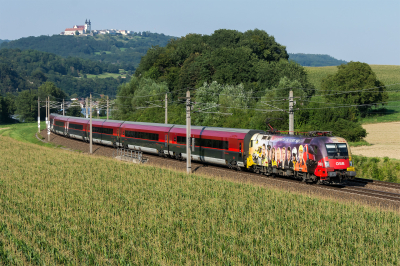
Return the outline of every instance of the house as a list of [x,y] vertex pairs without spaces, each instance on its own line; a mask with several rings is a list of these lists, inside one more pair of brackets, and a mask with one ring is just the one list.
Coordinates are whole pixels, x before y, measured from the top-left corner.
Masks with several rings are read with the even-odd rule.
[[79,34],[86,34],[90,32],[91,30],[91,25],[90,18],[88,22],[86,19],[85,24],[86,25],[75,25],[71,28],[66,28],[64,32],[60,33],[63,35],[76,35],[74,34],[78,31]]

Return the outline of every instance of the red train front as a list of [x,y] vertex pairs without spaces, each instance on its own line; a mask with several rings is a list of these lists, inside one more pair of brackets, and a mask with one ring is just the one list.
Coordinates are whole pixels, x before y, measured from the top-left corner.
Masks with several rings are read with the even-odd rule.
[[247,168],[254,171],[270,175],[293,176],[306,182],[341,182],[344,180],[352,178],[356,175],[351,159],[350,149],[345,139],[338,137],[330,137],[325,134],[311,136],[264,134],[260,133],[253,136],[250,143],[249,155],[247,159]]

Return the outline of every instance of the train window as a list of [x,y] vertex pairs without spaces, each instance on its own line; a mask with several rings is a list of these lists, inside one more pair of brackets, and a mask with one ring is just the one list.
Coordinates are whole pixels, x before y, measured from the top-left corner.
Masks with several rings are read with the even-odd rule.
[[342,156],[348,156],[348,152],[347,145],[344,143],[338,143],[337,146],[341,157]]
[[304,144],[307,144],[311,143],[311,139],[305,139]]
[[113,133],[113,129],[111,128],[102,128],[102,132],[103,134],[107,134],[112,135]]
[[177,136],[177,143],[180,144],[186,144],[186,137],[181,136]]
[[70,123],[69,126],[70,129],[83,130],[83,125],[81,125]]
[[98,133],[102,133],[102,128],[100,127],[92,127],[92,131]]
[[200,139],[199,142],[200,146],[205,147],[221,149],[225,149],[225,150],[229,148],[228,143],[229,145],[228,141],[215,140],[209,139]]
[[140,139],[155,140],[159,140],[159,134],[144,132],[130,131],[126,130],[125,132],[125,136],[128,137],[136,138]]
[[343,157],[348,157],[348,152],[347,145],[344,143],[337,143],[339,144],[332,143],[328,143],[330,144],[325,144],[327,151],[328,157],[338,158]]
[[55,121],[55,125],[58,126],[64,127],[64,122],[59,121]]

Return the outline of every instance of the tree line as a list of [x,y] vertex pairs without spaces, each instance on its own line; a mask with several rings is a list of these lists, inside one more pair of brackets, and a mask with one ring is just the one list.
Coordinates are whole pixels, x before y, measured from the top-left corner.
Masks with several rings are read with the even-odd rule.
[[292,60],[303,66],[315,67],[330,66],[337,66],[343,64],[347,64],[348,62],[343,60],[339,60],[332,57],[333,56],[318,54],[307,54],[299,53],[295,54],[293,53],[289,53],[289,60]]
[[187,89],[192,90],[193,112],[192,121],[193,125],[215,126],[269,130],[270,126],[280,130],[288,130],[288,101],[289,91],[293,90],[296,102],[295,109],[295,128],[300,131],[328,130],[351,141],[357,141],[366,136],[366,132],[358,121],[359,117],[365,115],[372,105],[387,101],[387,94],[383,83],[378,80],[368,64],[357,62],[339,65],[337,74],[328,76],[322,83],[322,90],[317,91],[309,81],[303,66],[290,60],[285,47],[277,42],[263,30],[252,30],[243,33],[231,30],[217,30],[211,36],[190,34],[182,38],[170,41],[166,47],[152,47],[144,57],[131,81],[119,86],[113,118],[136,121],[164,122],[162,103],[164,93],[168,93],[170,101],[168,109],[170,123],[185,124],[185,104],[179,97],[184,97]]
[[138,65],[142,56],[144,56],[149,48],[153,46],[165,46],[172,37],[167,35],[148,32],[139,32],[129,36],[104,34],[106,35],[84,36],[66,36],[58,35],[33,37],[33,36],[3,43],[0,46],[2,48],[17,48],[23,50],[35,50],[52,53],[64,57],[77,57],[91,60],[117,64],[124,69],[134,71]]
[[0,93],[4,94],[9,93],[16,94],[24,90],[32,89],[36,89],[42,84],[47,81],[51,81],[69,95],[75,94],[85,98],[91,92],[114,95],[118,86],[127,80],[120,77],[116,78],[109,77],[104,79],[96,78],[92,79],[87,77],[88,74],[116,73],[119,73],[119,66],[107,63],[71,57],[65,58],[49,53],[32,50],[9,49],[3,48],[0,52]]

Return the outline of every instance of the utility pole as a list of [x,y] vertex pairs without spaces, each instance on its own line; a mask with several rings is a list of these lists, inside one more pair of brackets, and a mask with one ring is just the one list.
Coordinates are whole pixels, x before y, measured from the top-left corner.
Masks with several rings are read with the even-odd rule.
[[109,120],[109,98],[107,95],[107,120]]
[[167,92],[165,95],[165,124],[169,123],[168,122],[168,102],[167,104],[168,99]]
[[190,99],[190,91],[188,90],[186,94],[186,145],[187,165],[187,174],[191,174],[192,173],[191,166],[191,151],[190,147],[191,141],[191,119],[190,110],[191,106]]
[[40,133],[40,97],[38,97],[38,133]]
[[48,118],[47,123],[48,123],[47,127],[48,141],[49,143],[50,141],[50,98],[48,95]]
[[63,106],[62,110],[63,108],[63,116],[65,116],[65,107],[64,100],[63,98],[62,108]]
[[293,92],[294,91],[290,90],[289,95],[289,133],[290,135],[294,135],[294,112],[293,108],[294,104],[293,97]]
[[90,154],[92,154],[92,111],[91,113],[92,107],[92,96],[90,93]]
[[85,105],[86,109],[85,107],[86,111],[86,118],[90,117],[88,115],[88,110],[89,104],[88,103],[88,99],[86,96],[86,107]]

